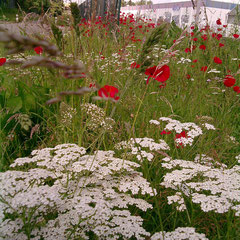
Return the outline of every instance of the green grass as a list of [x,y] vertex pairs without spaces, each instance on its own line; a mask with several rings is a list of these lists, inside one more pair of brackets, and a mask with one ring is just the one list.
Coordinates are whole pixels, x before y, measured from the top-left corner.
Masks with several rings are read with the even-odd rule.
[[0,7],[0,21],[16,22],[16,14],[20,15],[19,16],[20,19],[21,17],[21,15],[18,9],[17,8],[9,9],[11,8]]

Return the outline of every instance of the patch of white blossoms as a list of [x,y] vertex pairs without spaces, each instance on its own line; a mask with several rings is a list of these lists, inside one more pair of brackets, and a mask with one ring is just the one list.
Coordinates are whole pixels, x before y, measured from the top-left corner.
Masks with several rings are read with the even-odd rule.
[[163,140],[159,140],[159,142],[155,142],[153,139],[145,137],[146,138],[132,138],[128,141],[123,141],[115,145],[115,149],[122,150],[129,150],[127,153],[127,154],[132,155],[136,155],[136,158],[140,161],[144,161],[142,160],[147,159],[148,161],[152,161],[153,157],[154,159],[153,151],[162,150],[167,151],[165,150],[170,150],[170,148],[167,143]]
[[[240,166],[236,165],[228,170],[226,165],[216,162],[212,159],[204,155],[200,158],[198,154],[194,161],[179,160],[177,159],[174,160],[167,157],[163,159],[162,167],[172,171],[166,174],[161,185],[167,188],[173,189],[179,192],[180,191],[186,196],[191,198],[193,203],[199,203],[202,210],[205,212],[213,211],[217,213],[224,213],[234,209],[236,216],[240,216]],[[181,198],[179,204],[181,204]]]
[[154,195],[154,191],[140,173],[135,170],[140,164],[113,157],[114,151],[98,151],[91,155],[86,155],[86,150],[74,144],[63,144],[52,148],[47,148],[33,151],[31,157],[21,158],[16,159],[10,167],[13,169],[0,174],[0,239],[5,239],[24,240],[31,239],[38,240],[42,239],[47,240],[60,239],[58,240],[73,239],[89,239],[87,233],[91,231],[101,239],[118,239],[116,238],[128,239],[134,236],[138,239],[145,239],[145,237],[150,235],[142,226],[143,219],[139,216],[131,214],[127,206],[134,205],[143,211],[149,210],[153,206],[142,199],[133,197],[133,194],[145,194]]
[[216,130],[216,127],[215,129],[214,125],[207,123],[202,123],[201,125],[208,130]]
[[206,238],[205,234],[197,233],[195,230],[195,228],[189,227],[178,227],[178,228],[171,232],[163,232],[155,233],[151,238],[151,240],[208,240],[208,238]]
[[102,128],[108,131],[112,131],[115,124],[115,122],[112,118],[108,117],[105,117],[105,113],[104,109],[101,108],[94,104],[90,103],[86,103],[81,105],[81,108],[84,114],[85,120],[86,118],[87,129],[90,130],[94,131],[100,128]]
[[236,155],[236,159],[240,165],[240,153],[237,157]]
[[61,102],[60,107],[60,117],[61,115],[60,121],[63,125],[68,126],[72,123],[72,120],[73,118],[77,113],[76,109],[63,102]]
[[[196,124],[191,122],[181,123],[180,121],[176,120],[166,117],[163,117],[159,118],[160,121],[156,120],[150,120],[150,124],[159,125],[160,125],[162,120],[162,122],[167,122],[167,123],[163,130],[172,132],[173,131],[177,134],[180,136],[178,136],[176,135],[175,142],[178,146],[180,145],[186,147],[184,146],[190,145],[190,147],[193,143],[194,139],[195,138],[203,134],[202,128],[197,125]],[[208,130],[215,130],[215,128],[213,125],[206,123],[203,124],[204,129],[205,128]],[[186,137],[180,135],[185,132]]]
[[182,211],[186,210],[186,206],[184,202],[184,199],[181,192],[176,192],[176,194],[171,196],[169,196],[167,197],[168,201],[168,203],[169,205],[174,204],[176,204],[176,208],[178,211]]

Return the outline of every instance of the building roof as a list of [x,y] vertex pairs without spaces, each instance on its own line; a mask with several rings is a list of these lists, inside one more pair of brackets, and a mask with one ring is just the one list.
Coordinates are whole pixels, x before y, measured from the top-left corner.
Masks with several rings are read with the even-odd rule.
[[[165,8],[172,8],[191,7],[193,6],[191,1],[186,1],[171,0],[173,1],[165,0],[161,0],[161,3],[154,4],[150,5],[130,6],[122,7],[122,10],[147,10],[147,9],[151,10]],[[218,1],[204,0],[200,2],[201,6],[204,6],[205,5],[206,7],[224,9],[232,9],[238,4],[232,3],[222,2]]]
[[238,12],[239,15],[240,13],[240,5],[236,5],[228,14],[229,15],[236,16]]

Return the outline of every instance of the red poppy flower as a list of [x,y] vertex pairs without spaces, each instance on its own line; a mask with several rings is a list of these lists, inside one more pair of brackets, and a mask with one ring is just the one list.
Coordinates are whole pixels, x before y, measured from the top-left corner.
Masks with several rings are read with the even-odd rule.
[[206,46],[205,45],[201,45],[198,47],[202,50],[205,50],[206,48]]
[[216,33],[212,33],[212,38],[215,38],[217,34]]
[[238,86],[234,86],[233,89],[235,92],[240,93],[240,87]]
[[219,58],[215,56],[214,58],[214,62],[217,64],[222,64],[222,60]]
[[222,25],[221,20],[219,18],[216,22],[217,25]]
[[190,48],[186,48],[185,51],[186,53],[191,52],[191,49]]
[[161,89],[166,87],[166,83],[164,82],[163,84],[159,85],[160,90]]
[[235,85],[236,81],[236,80],[233,76],[229,75],[226,75],[224,79],[224,85],[227,87],[231,87]]
[[151,68],[146,69],[145,74],[149,76],[147,80],[147,85],[149,82],[150,77],[152,77],[156,80],[160,82],[165,82],[170,76],[170,70],[169,66],[165,65],[164,64],[161,68],[157,68],[157,66],[149,67]]
[[237,39],[238,37],[239,39],[239,35],[237,34],[233,34],[233,37]]
[[225,45],[223,43],[219,43],[219,47],[223,47]]
[[222,38],[222,34],[217,34],[216,38],[218,39],[216,40],[220,40]]
[[99,89],[98,92],[98,96],[102,97],[103,98],[111,98],[115,100],[119,100],[119,96],[117,96],[115,95],[119,92],[117,88],[113,86],[105,85],[105,86]]
[[187,79],[190,79],[191,77],[188,73],[186,76]]
[[183,130],[180,134],[176,134],[176,139],[183,137],[186,138],[187,136],[186,132],[184,131]]
[[223,25],[224,28],[228,27],[226,26],[228,25]]
[[190,35],[193,36],[194,36],[194,32],[191,32]]
[[138,64],[135,62],[131,64],[131,68],[134,69],[135,68],[139,68],[140,66],[140,64]]
[[40,46],[36,47],[35,46],[34,51],[37,52],[35,53],[39,55],[43,53],[43,48]]
[[197,38],[193,38],[193,42],[194,40],[195,42],[199,39]]
[[90,83],[89,86],[89,88],[95,88],[96,86],[96,84],[94,83]]
[[[181,138],[188,138],[187,133],[184,131],[183,130],[180,134],[176,134],[175,139],[175,140]],[[179,148],[181,146],[182,146],[183,149],[183,144],[181,141],[179,144],[180,146],[178,146],[176,147]]]
[[171,132],[171,131],[166,132],[164,129],[160,134],[162,135],[167,134],[167,135],[172,133]]
[[0,66],[4,65],[6,62],[6,58],[0,58]]
[[207,40],[207,35],[205,34],[200,37],[205,41]]
[[193,30],[194,28],[194,26],[189,27]]
[[207,66],[203,66],[200,71],[206,72],[206,71],[208,67]]
[[199,60],[195,59],[191,62],[195,63]]

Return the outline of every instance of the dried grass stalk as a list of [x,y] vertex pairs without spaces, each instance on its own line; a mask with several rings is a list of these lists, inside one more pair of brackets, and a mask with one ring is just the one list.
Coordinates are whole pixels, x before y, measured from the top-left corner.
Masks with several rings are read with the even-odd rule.
[[5,44],[5,48],[9,50],[7,54],[13,54],[23,52],[27,50],[31,50],[35,48],[36,47],[41,46],[45,52],[52,56],[58,56],[63,55],[61,51],[55,46],[46,41],[39,38],[38,36],[39,39],[33,39],[29,37],[16,34],[13,34],[8,32],[2,27],[0,27],[0,42],[2,42]]

